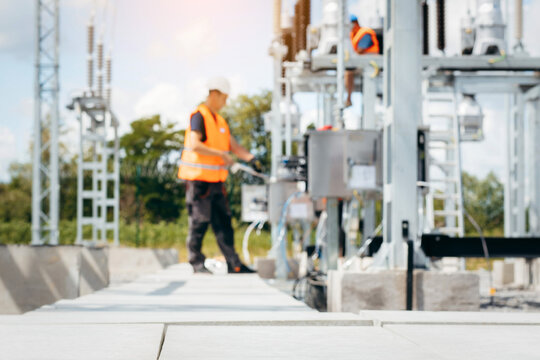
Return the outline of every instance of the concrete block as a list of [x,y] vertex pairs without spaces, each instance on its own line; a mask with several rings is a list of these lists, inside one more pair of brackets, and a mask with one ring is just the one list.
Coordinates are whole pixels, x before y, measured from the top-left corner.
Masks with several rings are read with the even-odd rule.
[[328,275],[328,299],[328,311],[357,312],[363,309],[378,310],[400,310],[405,309],[405,284],[406,276],[405,271],[383,270],[381,271],[372,273],[362,272],[348,272],[330,271]]
[[502,287],[510,284],[514,282],[514,264],[510,263],[500,260],[493,262],[493,282],[495,287]]
[[[328,311],[357,312],[361,310],[404,310],[406,306],[406,272],[402,270],[384,270],[376,272],[347,272],[329,271],[327,296]],[[420,310],[457,310],[461,311],[472,310],[478,310],[480,302],[479,286],[479,277],[475,273],[457,272],[452,273],[416,270],[414,278],[413,308]]]
[[158,249],[136,248],[131,248],[111,247],[109,250],[109,274],[111,283],[119,283],[132,281],[140,276],[161,270],[171,265],[178,263],[178,253],[176,249]]
[[254,266],[259,276],[264,279],[271,279],[275,278],[275,259],[265,258],[256,257],[254,262]]
[[104,288],[109,285],[109,267],[108,269],[109,252],[108,248],[82,248],[80,255],[81,260],[80,262],[79,285],[79,296],[83,296]]
[[37,247],[18,245],[0,246],[0,313],[7,314],[17,314],[32,310],[46,304],[49,304],[64,298],[72,299],[79,295],[79,272],[81,247],[71,246],[61,246],[53,247],[45,246]]
[[477,274],[466,272],[460,272],[450,273],[427,271],[415,271],[414,283],[415,293],[415,307],[417,310],[438,311],[478,311],[480,306],[480,280]]
[[[275,264],[275,259],[267,258],[262,258],[256,257],[254,263],[254,268],[256,269],[259,276],[264,279],[271,279],[275,278],[275,273],[276,269]],[[288,279],[294,279],[298,278],[299,270],[299,262],[294,259],[288,259],[288,263],[290,271],[288,275]]]

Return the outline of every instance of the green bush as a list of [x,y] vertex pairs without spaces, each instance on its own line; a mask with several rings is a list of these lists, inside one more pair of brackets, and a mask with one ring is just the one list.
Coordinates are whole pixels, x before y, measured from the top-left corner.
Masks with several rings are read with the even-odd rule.
[[[121,220],[119,231],[121,245],[129,247],[172,248],[179,250],[179,261],[187,261],[187,250],[186,246],[187,232],[187,219],[183,218],[178,222],[164,222],[156,223],[144,222],[140,223],[139,244],[136,243],[137,223],[128,224]],[[0,222],[0,244],[31,244],[31,223],[23,221]],[[272,245],[269,231],[263,230],[259,236],[255,231],[251,234],[249,247],[251,256],[265,256]],[[76,237],[76,221],[62,220],[59,225],[60,229],[60,237],[59,241],[61,245],[73,245]],[[213,233],[209,228],[203,243],[203,253],[210,258],[222,258],[222,256]],[[234,222],[235,234],[235,247],[242,258],[242,241],[247,225]],[[91,238],[90,228],[85,228],[84,238]]]

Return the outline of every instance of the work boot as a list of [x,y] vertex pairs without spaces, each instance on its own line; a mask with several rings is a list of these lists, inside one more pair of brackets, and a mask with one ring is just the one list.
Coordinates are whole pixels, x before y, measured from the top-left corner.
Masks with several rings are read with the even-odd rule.
[[240,263],[240,265],[234,266],[234,267],[228,264],[228,273],[233,274],[238,274],[243,273],[245,274],[250,273],[254,273],[256,272],[245,265]]
[[204,266],[204,264],[200,264],[196,265],[193,265],[193,270],[194,274],[206,274],[211,275],[213,274],[209,269]]

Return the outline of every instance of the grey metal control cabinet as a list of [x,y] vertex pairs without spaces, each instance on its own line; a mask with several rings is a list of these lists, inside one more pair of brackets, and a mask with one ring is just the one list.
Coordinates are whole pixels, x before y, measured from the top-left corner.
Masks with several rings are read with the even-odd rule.
[[[316,198],[327,197],[338,197],[347,198],[353,196],[353,190],[379,190],[382,186],[382,137],[381,132],[374,130],[343,130],[339,131],[312,131],[308,133],[308,190],[312,197]],[[363,182],[362,177],[366,177],[367,170],[368,181]]]

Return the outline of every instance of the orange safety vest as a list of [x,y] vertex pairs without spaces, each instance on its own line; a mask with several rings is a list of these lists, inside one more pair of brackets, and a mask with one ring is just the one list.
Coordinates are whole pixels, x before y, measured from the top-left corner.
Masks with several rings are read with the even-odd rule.
[[379,43],[377,39],[376,34],[371,28],[365,27],[360,27],[356,32],[352,31],[350,33],[350,37],[353,48],[357,53],[358,44],[361,39],[367,34],[371,36],[373,44],[372,46],[368,48],[361,52],[361,54],[379,54]]
[[[191,125],[189,125],[185,132],[184,149],[182,153],[178,174],[178,179],[189,180],[193,180],[209,182],[224,182],[228,175],[228,171],[222,158],[218,156],[214,156],[202,155],[191,150]],[[213,114],[205,104],[199,106],[191,115],[190,118],[197,112],[201,113],[203,117],[206,131],[206,140],[202,143],[215,150],[230,151],[230,131],[226,121],[218,114]]]

